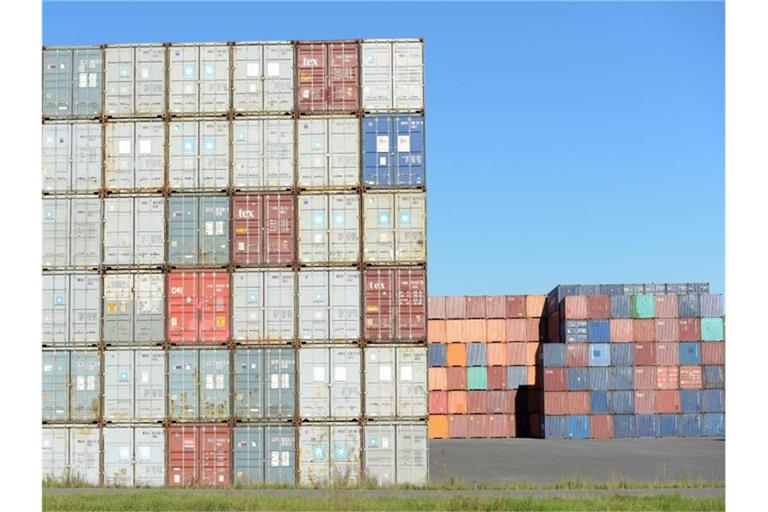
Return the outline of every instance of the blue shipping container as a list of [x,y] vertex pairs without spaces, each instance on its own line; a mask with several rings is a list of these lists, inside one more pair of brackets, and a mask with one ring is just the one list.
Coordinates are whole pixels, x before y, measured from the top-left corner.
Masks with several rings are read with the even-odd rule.
[[577,439],[584,439],[589,438],[590,427],[589,416],[582,415],[567,416],[567,434],[568,438]]
[[708,389],[701,392],[701,412],[708,413],[725,413],[725,394],[724,390],[712,389]]
[[486,366],[486,343],[469,343],[467,347],[467,366]]
[[634,367],[630,366],[614,366],[612,368],[611,381],[612,389],[617,391],[634,389]]
[[704,431],[704,435],[708,437],[725,437],[725,428],[724,430],[725,414],[703,414]]
[[527,386],[527,367],[523,366],[509,366],[507,369],[507,389],[516,389],[522,386]]
[[584,343],[588,342],[588,320],[566,320],[563,324],[563,338],[566,343]]
[[706,389],[724,389],[725,385],[724,378],[724,366],[719,365],[713,366],[704,366],[702,374],[703,386]]
[[623,438],[633,438],[637,437],[636,423],[636,419],[635,415],[629,414],[621,414],[613,416],[614,424],[613,432],[616,439]]
[[680,365],[701,365],[701,347],[700,343],[694,342],[681,342],[679,348],[679,359]]
[[610,366],[611,362],[611,355],[610,344],[606,343],[596,343],[589,346],[589,366]]
[[605,343],[610,342],[610,321],[605,319],[601,319],[597,320],[588,320],[588,341],[592,343]]
[[720,294],[703,294],[699,297],[701,317],[719,317],[723,316],[722,297]]
[[589,389],[589,377],[588,368],[567,368],[567,389],[570,391],[581,391]]
[[363,159],[364,163],[363,176],[364,185],[374,188],[415,187],[424,186],[424,120],[422,116],[400,115],[376,115],[363,118]]
[[676,414],[663,414],[659,416],[659,432],[661,437],[680,437],[680,420],[681,416]]
[[681,417],[681,432],[683,437],[702,437],[702,419],[701,415],[695,414],[683,414]]
[[589,370],[589,384],[591,390],[608,391],[612,389],[611,379],[612,371],[610,367],[591,367]]
[[700,311],[699,296],[695,294],[690,294],[686,295],[678,295],[678,316],[681,318],[696,318],[701,316]]
[[428,363],[430,367],[446,367],[446,344],[429,344],[428,347]]
[[610,399],[610,409],[612,414],[634,414],[634,391],[612,391]]
[[[623,295],[611,296],[611,318],[631,318],[631,296]],[[632,341],[630,340],[622,340],[625,341]]]
[[611,364],[615,366],[634,366],[634,345],[630,343],[614,343],[610,345],[611,349]]
[[591,414],[606,414],[610,413],[610,399],[609,401],[610,393],[607,391],[591,391]]
[[638,437],[658,437],[659,433],[658,415],[653,414],[636,415],[636,428]]
[[542,344],[543,350],[543,363],[546,368],[565,367],[566,348],[564,344],[552,343]]
[[567,435],[567,429],[566,416],[544,416],[545,430],[545,438],[552,439],[565,439]]
[[697,390],[680,390],[681,413],[688,413],[697,414],[701,412],[701,391]]

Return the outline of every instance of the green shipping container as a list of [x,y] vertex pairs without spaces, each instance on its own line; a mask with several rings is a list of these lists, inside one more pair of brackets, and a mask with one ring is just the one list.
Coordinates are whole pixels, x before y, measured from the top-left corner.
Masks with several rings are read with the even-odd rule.
[[702,341],[724,341],[724,326],[723,319],[718,317],[719,318],[701,318],[701,331]]
[[471,367],[467,369],[467,390],[487,390],[487,367]]
[[645,294],[643,295],[632,295],[632,318],[655,318],[655,295]]

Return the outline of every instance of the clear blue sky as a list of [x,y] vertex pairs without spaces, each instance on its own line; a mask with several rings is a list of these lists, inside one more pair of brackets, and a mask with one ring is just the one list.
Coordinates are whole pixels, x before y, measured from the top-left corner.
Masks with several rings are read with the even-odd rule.
[[710,281],[715,292],[724,290],[724,4],[719,2],[688,3],[511,3],[325,4],[203,3],[131,4],[97,3],[43,3],[43,43],[51,45],[130,42],[413,37],[425,38],[426,79],[429,289],[431,294],[545,293],[558,283]]

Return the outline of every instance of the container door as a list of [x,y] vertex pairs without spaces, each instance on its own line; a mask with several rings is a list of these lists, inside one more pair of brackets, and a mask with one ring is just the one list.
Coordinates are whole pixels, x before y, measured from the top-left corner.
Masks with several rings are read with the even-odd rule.
[[101,49],[80,49],[73,51],[74,82],[73,87],[73,112],[74,116],[91,117],[97,117],[102,112],[102,64],[103,54]]
[[231,450],[231,431],[228,426],[200,426],[200,477],[199,484],[203,486],[212,486],[225,487],[231,484],[230,464]]
[[329,271],[330,287],[330,340],[354,340],[360,338],[360,271]]
[[135,112],[139,115],[162,115],[165,110],[165,47],[136,47],[135,52]]
[[331,418],[355,418],[360,415],[361,401],[361,388],[360,384],[361,372],[360,349],[356,348],[333,348],[330,355],[331,369],[331,391],[330,396]]
[[42,112],[44,117],[69,117],[72,112],[72,82],[73,78],[72,59],[72,50],[57,49],[43,50],[43,67]]
[[72,189],[76,191],[89,192],[95,192],[101,187],[102,149],[102,126],[97,122],[77,123],[72,125]]
[[299,411],[302,418],[330,418],[330,400],[329,349],[323,348],[301,348],[299,352],[300,405]]
[[395,462],[395,426],[369,426],[364,427],[364,440],[365,444],[363,474],[377,483],[377,485],[392,485],[396,483]]
[[248,486],[254,486],[263,484],[265,463],[264,456],[264,427],[260,426],[246,426],[233,428],[233,485]]
[[233,48],[234,58],[233,107],[236,112],[263,112],[263,106],[263,45],[238,45]]
[[299,234],[298,240],[299,246],[299,262],[304,263],[329,262],[328,245],[328,200],[330,195],[317,195],[303,195],[299,197],[299,210],[298,214]]
[[239,349],[235,351],[233,372],[234,382],[234,415],[239,419],[259,419],[265,417],[264,400],[264,349]]
[[72,124],[47,124],[42,126],[42,190],[48,192],[65,192],[73,188],[71,159],[72,155]]
[[70,438],[69,443],[70,477],[77,479],[89,484],[98,485],[100,478],[100,429],[95,427],[70,428]]
[[43,267],[70,266],[70,199],[56,198],[58,199],[43,199],[42,212],[42,263]]
[[402,418],[407,417],[414,417],[423,418],[427,416],[427,349],[423,347],[399,347],[397,351],[397,416]]
[[[395,348],[389,347],[370,347],[365,350],[366,365],[365,370],[366,381],[365,396],[365,413],[367,417],[380,417],[391,418],[395,416],[396,406],[395,373]],[[391,455],[394,459],[394,450]],[[367,441],[365,446],[369,446]]]
[[229,352],[225,350],[200,350],[201,384],[200,398],[201,404],[201,419],[223,419],[229,417]]
[[134,485],[134,468],[133,464],[134,456],[134,429],[130,427],[113,427],[103,429],[104,441],[104,485],[109,486],[121,486],[126,487]]
[[264,263],[263,246],[264,221],[263,216],[263,199],[265,195],[250,195],[238,196],[233,199],[233,239],[233,259],[235,264],[248,266],[257,265]]
[[132,344],[134,340],[134,274],[105,274],[104,279],[104,341],[110,343],[121,343]]
[[397,292],[395,317],[397,328],[396,335],[397,339],[405,341],[415,341],[425,339],[426,335],[426,271],[418,269],[399,269],[396,275],[396,286]]
[[225,190],[229,185],[229,123],[225,121],[201,121],[200,126],[200,167],[199,188]]
[[105,185],[108,190],[118,191],[123,190],[131,190],[136,188],[135,175],[135,134],[136,122],[110,122],[105,125],[105,134],[106,138],[105,149]]
[[292,44],[266,44],[264,48],[264,65],[263,70],[264,76],[263,80],[264,86],[264,110],[271,112],[292,112],[294,104],[294,53]]
[[327,185],[333,187],[342,187],[347,188],[359,186],[359,162],[360,158],[359,143],[359,121],[355,118],[333,118],[328,120],[328,139],[329,155]]
[[300,484],[312,486],[328,484],[330,472],[330,456],[329,452],[330,448],[330,426],[306,426],[300,428],[299,436],[300,446],[299,450],[300,454]]
[[298,109],[300,113],[308,113],[327,110],[326,77],[327,60],[326,43],[303,43],[297,45],[297,66],[298,84],[296,84],[298,99]]
[[330,209],[329,217],[330,231],[329,252],[328,261],[336,263],[356,263],[359,259],[359,244],[360,240],[359,231],[360,204],[358,195],[329,195]]
[[116,350],[104,352],[104,418],[108,421],[126,421],[134,419],[135,405],[135,397],[134,392],[136,383],[135,378],[135,352],[130,350]]
[[47,421],[65,421],[69,419],[69,385],[70,363],[70,351],[46,352],[42,353],[42,420]]
[[309,119],[303,118],[298,123],[298,173],[297,182],[299,187],[310,189],[328,186],[328,167],[329,163],[328,134],[328,119]]
[[99,380],[101,369],[100,358],[98,352],[74,351],[71,354],[71,372],[70,376],[71,394],[71,419],[76,422],[96,420],[100,413],[100,384]]
[[71,309],[69,313],[71,328],[71,341],[76,344],[88,344],[95,345],[100,340],[101,302],[100,276],[96,273],[88,273],[86,274],[71,274],[71,290],[70,299]]
[[364,262],[393,262],[395,250],[394,229],[394,194],[380,194],[368,193],[363,195],[364,233],[363,247],[364,251]]
[[365,269],[364,274],[364,308],[365,338],[369,340],[384,341],[393,339],[395,331],[394,327],[395,309],[394,305],[395,295],[395,270]]
[[400,116],[393,119],[396,138],[392,141],[394,156],[393,160],[395,185],[402,187],[417,187],[424,186],[424,119],[420,116]]
[[202,154],[200,148],[200,121],[174,121],[169,124],[169,156],[168,185],[173,190],[193,190],[201,188],[200,177],[200,162]]
[[135,427],[135,485],[140,486],[162,486],[165,482],[165,429],[158,427]]
[[245,119],[237,119],[232,122],[233,133],[232,140],[233,162],[233,185],[237,190],[252,189],[257,189],[265,186],[265,163],[264,132],[264,120]]
[[229,61],[229,46],[201,46],[199,50],[200,54],[200,99],[199,112],[226,112],[230,107],[230,84]]
[[43,428],[42,447],[42,466],[43,480],[62,481],[66,479],[68,472],[69,434],[68,429],[64,428]]
[[226,272],[201,272],[200,277],[200,340],[206,342],[226,342],[230,336],[230,274]]
[[104,264],[109,265],[130,265],[134,263],[134,207],[136,198],[105,198],[104,203]]
[[168,485],[172,487],[190,486],[198,483],[199,455],[199,426],[172,426],[168,428],[168,453],[167,457]]
[[168,414],[173,419],[197,419],[199,416],[198,411],[199,369],[198,350],[190,349],[174,350],[168,352]]
[[233,282],[233,315],[232,338],[237,341],[258,341],[264,339],[264,292],[263,287],[264,271],[237,271],[232,274]]
[[136,122],[135,127],[135,188],[141,190],[158,191],[163,188],[165,179],[164,172],[165,128],[164,123],[152,122]]
[[168,337],[170,341],[183,343],[196,342],[199,337],[199,273],[178,271],[170,273],[168,279],[169,294],[168,299]]
[[169,77],[169,111],[174,114],[183,113],[194,113],[198,111],[199,99],[199,48],[195,46],[180,46],[170,48]]
[[136,274],[135,279],[135,316],[134,333],[135,341],[139,343],[158,343],[164,341],[165,309],[165,282],[163,274]]
[[364,184],[372,187],[385,188],[393,185],[393,136],[393,117],[385,115],[365,117],[363,121],[364,130],[363,137],[364,150],[363,179]]
[[341,43],[328,43],[328,55],[329,69],[327,74],[328,78],[328,110],[351,112],[359,110],[359,60],[358,56],[359,48],[358,43],[339,42]]
[[105,113],[109,116],[134,114],[134,83],[136,79],[134,65],[134,48],[128,47],[108,48],[104,50],[105,66]]
[[165,402],[166,390],[165,377],[166,373],[165,366],[165,353],[160,350],[142,350],[135,353],[135,373],[134,378],[136,383],[135,388],[135,416],[137,420],[159,420],[165,417]]
[[[264,124],[264,162],[265,176],[264,180],[267,187],[275,189],[284,189],[292,187],[294,183],[294,120],[282,119],[265,119]],[[290,90],[290,98],[292,103],[293,94]]]
[[168,262],[173,265],[193,265],[198,263],[198,215],[199,199],[195,197],[170,197],[168,201]]
[[164,263],[165,233],[165,201],[161,198],[154,198],[140,197],[135,199],[135,232],[135,263],[141,265],[158,265]]
[[335,483],[346,484],[353,484],[358,481],[361,468],[360,451],[360,427],[354,426],[330,426],[331,434],[330,452],[331,454],[331,481]]
[[393,47],[393,73],[394,103],[393,107],[397,110],[420,110],[424,109],[423,90],[423,42],[394,42]]
[[290,271],[265,272],[265,339],[270,340],[292,340],[295,336],[295,325],[294,302],[296,291],[296,274]]
[[42,275],[42,344],[47,345],[65,344],[70,340],[69,327],[70,279],[69,275],[49,275]]
[[229,263],[229,236],[230,210],[228,197],[200,197],[201,228],[200,243],[200,263],[208,265],[223,265]]
[[427,483],[428,468],[427,427],[419,425],[397,425],[397,485],[408,484],[420,486]]
[[268,385],[265,408],[266,416],[270,418],[293,418],[295,411],[295,400],[294,387],[295,373],[294,350],[276,348],[265,350],[265,366]]
[[266,460],[265,479],[265,483],[284,484],[295,485],[295,431],[294,427],[282,426],[269,426],[265,428],[265,456]]
[[308,271],[299,273],[299,338],[308,341],[323,341],[329,339],[328,306],[329,308],[328,284],[329,272],[324,270]]
[[404,193],[395,195],[396,205],[396,239],[395,243],[396,249],[395,260],[405,262],[424,262],[426,257],[425,246],[425,218],[426,214],[425,199],[425,193]]
[[392,94],[392,44],[387,42],[363,42],[362,47],[362,101],[364,110],[382,110],[391,109],[393,105]]
[[285,194],[264,195],[265,229],[264,233],[265,251],[265,263],[286,265],[294,262],[294,196]]

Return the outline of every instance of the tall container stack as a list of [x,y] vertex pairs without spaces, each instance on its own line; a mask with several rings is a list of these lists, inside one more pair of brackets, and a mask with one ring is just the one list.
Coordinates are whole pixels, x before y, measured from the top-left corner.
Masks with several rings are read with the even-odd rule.
[[505,438],[537,436],[539,426],[540,379],[537,374],[537,359],[540,354],[540,343],[543,339],[543,318],[546,297],[542,295],[515,296],[437,296],[429,298],[428,343],[429,383],[429,436],[434,439],[449,438]]
[[43,446],[45,473],[53,478],[73,477],[102,485],[215,486],[302,483],[357,482],[362,476],[383,483],[423,483],[426,479],[426,264],[422,42],[418,40],[360,40],[352,41],[145,44],[43,49]]
[[724,324],[722,295],[709,293],[709,285],[704,282],[636,285],[569,285],[556,287],[548,296],[548,343],[543,344],[543,435],[547,438],[588,438],[599,439],[653,437],[723,437],[725,425],[724,356]]

